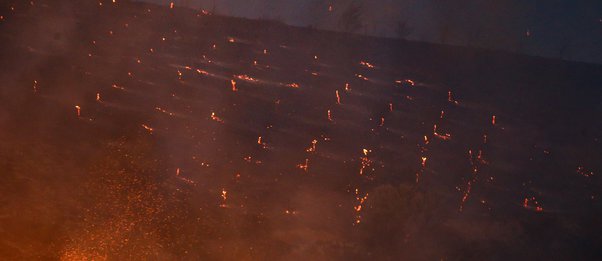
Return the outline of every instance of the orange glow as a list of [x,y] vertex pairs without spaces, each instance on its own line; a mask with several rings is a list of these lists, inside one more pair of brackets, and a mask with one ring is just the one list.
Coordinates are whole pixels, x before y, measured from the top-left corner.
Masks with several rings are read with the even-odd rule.
[[223,123],[223,120],[217,116],[216,116],[215,112],[212,112],[211,115],[211,119],[217,122],[222,123]]
[[231,80],[232,91],[235,92],[238,90],[236,86],[236,82],[235,80]]
[[82,116],[81,115],[81,107],[78,105],[75,106],[77,118],[78,117]]
[[140,125],[145,129],[151,134],[153,133],[154,129],[145,124]]
[[293,88],[298,88],[300,87],[299,84],[295,83],[290,83],[285,85],[288,87]]
[[375,68],[374,65],[370,64],[369,62],[361,61],[360,64],[361,65],[367,68]]
[[310,147],[306,149],[306,152],[315,152],[316,150],[316,145],[318,141],[314,139],[312,142]]
[[305,163],[299,164],[297,165],[297,169],[298,168],[304,171],[304,172],[308,172],[309,159],[305,159]]
[[256,79],[247,75],[235,75],[235,77],[241,80],[247,81],[250,82],[256,82],[260,81]]

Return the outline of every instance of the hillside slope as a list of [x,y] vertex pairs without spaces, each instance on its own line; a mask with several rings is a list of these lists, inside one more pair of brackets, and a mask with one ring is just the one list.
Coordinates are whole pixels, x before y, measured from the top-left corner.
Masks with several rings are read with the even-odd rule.
[[389,260],[595,260],[601,257],[600,190],[602,115],[602,67],[470,49],[362,37],[290,27],[276,23],[221,17],[191,10],[117,1],[4,1],[0,8],[0,164],[3,176],[0,185],[0,256],[8,260]]

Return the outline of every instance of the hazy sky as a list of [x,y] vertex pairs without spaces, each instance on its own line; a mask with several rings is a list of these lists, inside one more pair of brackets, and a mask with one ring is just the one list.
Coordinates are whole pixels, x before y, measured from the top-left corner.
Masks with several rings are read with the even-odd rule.
[[[323,29],[338,30],[338,16],[352,2],[363,3],[363,27],[358,33],[390,37],[395,37],[397,24],[401,21],[406,21],[411,31],[408,39],[451,44],[465,45],[507,50],[548,57],[560,57],[564,59],[602,63],[602,0],[508,0],[504,1],[492,0],[326,0],[174,0],[176,5],[198,8],[212,9],[214,1],[218,13],[231,16],[277,19],[289,24],[301,26],[314,25]],[[167,5],[170,0],[142,0]],[[328,6],[332,6],[334,11],[328,12]]]

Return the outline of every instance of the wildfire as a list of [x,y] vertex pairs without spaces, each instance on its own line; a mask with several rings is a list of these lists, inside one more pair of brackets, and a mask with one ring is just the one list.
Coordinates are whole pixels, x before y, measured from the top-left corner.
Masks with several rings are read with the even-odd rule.
[[331,110],[329,110],[328,109],[327,114],[328,121],[333,122],[333,120]]
[[368,156],[371,151],[367,149],[363,149],[363,151],[362,151],[364,156],[360,158],[361,168],[360,166],[359,175],[362,176],[363,176],[366,170],[366,169],[371,167],[373,162],[368,157]]
[[101,102],[101,98],[100,93],[96,93],[96,100],[97,102]]
[[454,99],[452,92],[453,91],[448,91],[448,102],[456,104],[459,104],[459,102],[455,100]]
[[260,81],[256,79],[247,75],[235,75],[235,77],[241,80],[251,82],[257,82]]
[[583,176],[588,178],[594,176],[594,172],[592,171],[587,170],[582,166],[578,166],[577,169],[577,173]]
[[235,92],[238,90],[236,86],[236,81],[232,79],[231,81],[232,91]]
[[224,204],[227,199],[227,191],[224,189],[222,189],[221,196],[224,202]]
[[164,113],[170,116],[174,116],[175,114],[164,109],[160,107],[155,107],[156,110],[160,112]]
[[309,159],[306,158],[304,163],[298,164],[297,167],[298,168],[304,171],[304,172],[308,172]]
[[299,84],[295,83],[290,83],[285,85],[288,87],[293,88],[298,88],[300,87]]
[[222,119],[217,116],[216,116],[215,112],[212,112],[211,115],[211,119],[217,122],[221,123],[225,122]]
[[306,152],[315,152],[316,150],[316,145],[318,142],[318,141],[314,139],[311,143],[310,147],[306,149]]
[[525,197],[523,201],[523,207],[527,209],[532,209],[536,211],[537,212],[543,212],[544,208],[540,206],[539,200],[538,202],[535,197]]
[[337,104],[341,104],[339,92],[337,89],[335,92],[337,103]]
[[151,134],[153,133],[154,129],[145,124],[140,125],[145,129]]
[[409,79],[404,79],[406,80],[396,80],[395,83],[400,84],[400,85],[405,83],[406,84],[410,86],[415,86],[415,82],[413,80]]
[[33,87],[33,92],[36,93],[37,93],[38,89],[38,85],[37,87],[38,83],[37,80],[34,80]]
[[496,123],[496,117],[494,114],[492,117],[492,125],[494,125],[495,127]]
[[473,154],[472,150],[467,151],[469,155],[469,159],[472,169],[472,171],[471,178],[467,181],[466,188],[460,203],[459,211],[462,212],[465,204],[469,198],[472,186],[477,180],[478,174],[479,174],[480,164],[484,164],[487,162],[482,159],[482,152],[480,149],[476,157]]
[[194,181],[191,180],[184,177],[180,176],[180,168],[177,168],[176,171],[176,177],[180,180],[186,182],[186,183],[194,185],[195,184]]
[[116,84],[112,84],[112,86],[110,87],[121,90],[125,90],[125,88]]
[[75,106],[77,118],[78,117],[82,116],[81,115],[81,107],[78,105]]
[[360,224],[361,222],[361,217],[362,219],[361,213],[363,206],[365,202],[368,198],[369,194],[367,192],[364,196],[360,196],[359,189],[356,188],[355,191],[357,205],[353,207],[355,208],[354,209],[357,213],[356,217],[355,224]]
[[451,134],[446,133],[444,134],[439,134],[437,131],[437,125],[435,124],[433,128],[433,135],[438,138],[444,140],[450,140],[451,138]]
[[359,74],[356,74],[356,77],[365,81],[368,81],[369,79],[363,75]]
[[368,62],[362,61],[361,60],[360,65],[361,65],[367,68],[373,69],[374,67],[375,69],[375,66]]

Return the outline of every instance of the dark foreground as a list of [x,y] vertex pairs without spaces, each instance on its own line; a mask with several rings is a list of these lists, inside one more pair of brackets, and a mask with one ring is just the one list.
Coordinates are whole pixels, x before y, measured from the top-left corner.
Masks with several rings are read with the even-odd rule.
[[504,260],[599,260],[602,256],[602,233],[600,193],[602,162],[602,67],[492,52],[355,36],[288,27],[277,23],[218,17],[191,10],[107,1],[44,1],[2,1],[0,32],[0,260]]

